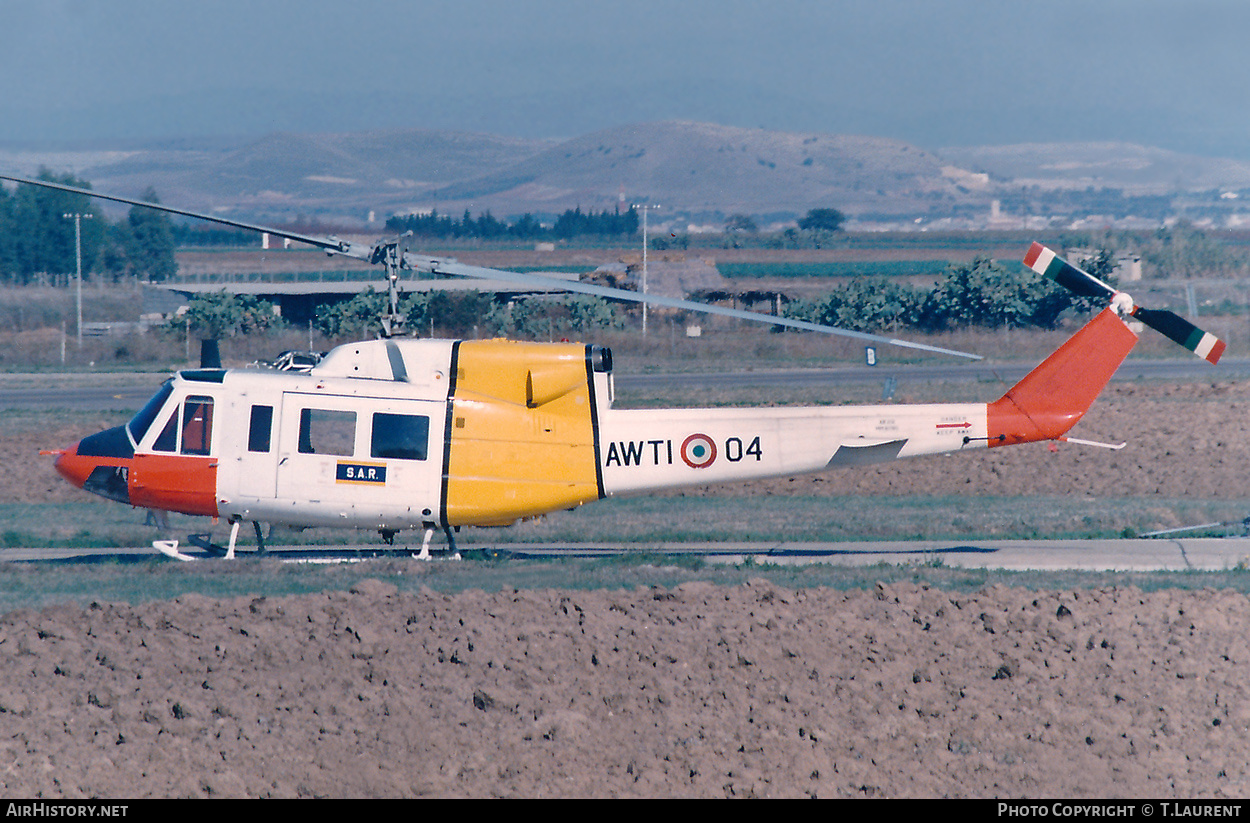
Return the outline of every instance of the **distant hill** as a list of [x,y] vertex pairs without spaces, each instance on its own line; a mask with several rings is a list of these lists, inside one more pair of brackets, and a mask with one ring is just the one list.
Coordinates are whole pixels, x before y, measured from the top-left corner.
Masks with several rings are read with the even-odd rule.
[[884,138],[820,134],[799,134],[689,122],[660,122],[613,128],[566,141],[508,167],[434,190],[430,196],[445,202],[506,203],[511,211],[554,211],[575,203],[602,208],[615,203],[621,190],[629,200],[647,201],[684,211],[733,213],[804,212],[810,208],[832,205],[849,212],[927,209],[929,203],[956,200],[961,194],[953,182],[942,174],[943,163],[937,156],[901,141]]
[[377,229],[389,214],[436,210],[445,214],[487,211],[506,218],[527,212],[552,215],[574,207],[598,210],[641,201],[664,206],[662,217],[681,214],[696,222],[734,213],[782,217],[831,206],[858,218],[931,218],[988,213],[991,200],[1030,190],[1124,189],[1125,193],[1154,195],[1195,191],[1250,189],[1250,163],[1199,157],[1129,144],[1038,144],[953,148],[931,151],[890,138],[746,129],[699,122],[667,121],[616,127],[562,141],[517,138],[439,130],[399,130],[336,134],[271,134],[259,139],[191,138],[153,142],[46,149],[0,146],[0,171],[31,176],[42,166],[78,174],[100,190],[134,197],[153,187],[163,202],[263,222],[287,222],[299,217],[362,224],[371,212]]
[[1250,163],[1221,158],[1195,156],[1130,143],[1098,142],[1094,143],[1040,143],[941,149],[939,153],[954,164],[976,171],[989,173],[995,180],[1019,186],[1072,189],[1089,187],[1123,189],[1126,194],[1153,195],[1217,189],[1236,190],[1250,187]]
[[191,139],[109,151],[98,148],[79,151],[0,150],[0,167],[14,173],[32,175],[43,165],[58,171],[69,170],[92,182],[95,189],[135,197],[151,186],[163,201],[193,209],[255,218],[290,219],[298,215],[361,220],[367,212],[421,201],[425,192],[463,178],[505,167],[549,147],[554,141],[435,130],[397,130],[336,134],[271,134],[257,140],[224,146],[218,140],[202,142]]

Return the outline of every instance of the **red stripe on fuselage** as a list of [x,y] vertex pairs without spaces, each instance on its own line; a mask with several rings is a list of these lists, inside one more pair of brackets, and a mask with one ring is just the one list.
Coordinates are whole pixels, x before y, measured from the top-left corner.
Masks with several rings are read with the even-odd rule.
[[217,516],[216,482],[217,458],[169,454],[135,454],[129,476],[129,487],[131,503],[136,506],[195,515]]

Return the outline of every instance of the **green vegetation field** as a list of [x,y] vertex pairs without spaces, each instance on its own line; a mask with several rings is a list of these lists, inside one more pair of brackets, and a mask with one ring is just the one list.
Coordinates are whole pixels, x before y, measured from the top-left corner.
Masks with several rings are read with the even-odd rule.
[[718,263],[718,271],[727,278],[815,278],[878,277],[938,277],[948,268],[949,260],[891,260],[885,261],[776,262]]

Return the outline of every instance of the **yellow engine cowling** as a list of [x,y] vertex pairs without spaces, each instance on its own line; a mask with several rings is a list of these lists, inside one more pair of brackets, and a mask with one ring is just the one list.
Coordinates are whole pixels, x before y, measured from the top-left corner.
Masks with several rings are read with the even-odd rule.
[[590,352],[585,345],[488,340],[460,342],[454,356],[455,379],[444,484],[445,525],[507,525],[518,519],[573,507],[599,499],[603,495],[598,466]]

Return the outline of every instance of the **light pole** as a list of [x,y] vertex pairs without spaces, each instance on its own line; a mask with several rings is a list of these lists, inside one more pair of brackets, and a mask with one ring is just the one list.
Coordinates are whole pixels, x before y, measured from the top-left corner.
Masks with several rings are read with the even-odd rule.
[[81,219],[90,219],[94,216],[89,213],[66,213],[62,216],[66,219],[73,219],[75,223],[75,237],[77,280],[77,345],[80,350],[82,346],[82,270],[81,247]]
[[[648,289],[648,212],[661,207],[655,204],[647,205],[634,204],[633,208],[642,210],[643,216],[643,255],[642,260],[643,266],[641,288],[642,294],[646,296]],[[647,334],[648,303],[644,300],[642,304],[642,331],[645,338]]]

